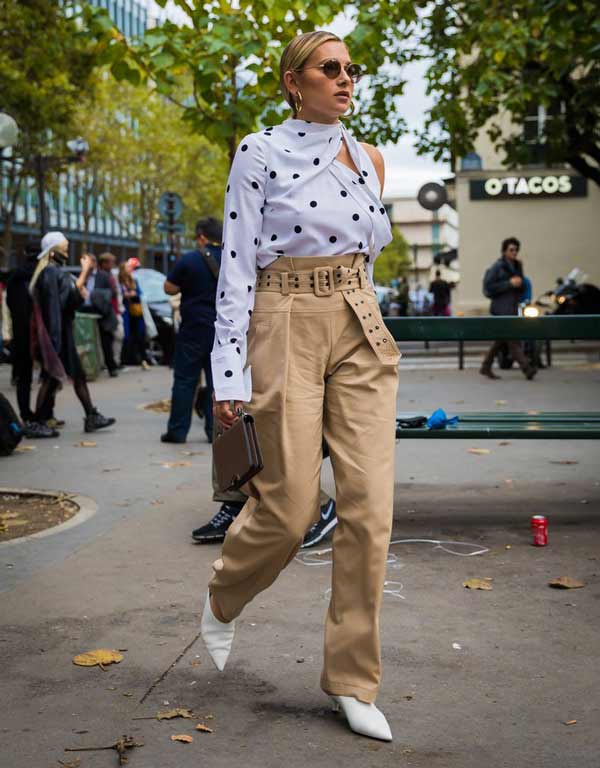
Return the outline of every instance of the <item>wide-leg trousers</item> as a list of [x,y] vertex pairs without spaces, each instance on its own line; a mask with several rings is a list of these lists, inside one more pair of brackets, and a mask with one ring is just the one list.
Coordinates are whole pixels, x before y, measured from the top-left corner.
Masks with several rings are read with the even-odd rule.
[[[244,489],[250,498],[226,534],[221,557],[213,564],[214,573],[209,586],[219,619],[233,621],[249,601],[270,585],[294,557],[306,531],[318,513],[323,436],[328,442],[335,480],[338,522],[333,541],[332,593],[326,620],[324,659],[321,686],[326,693],[351,696],[368,703],[375,701],[381,676],[379,618],[392,522],[398,349],[382,321],[376,296],[366,277],[362,255],[293,259],[283,256],[267,268],[271,275],[332,267],[336,277],[361,271],[361,280],[351,280],[347,291],[286,293],[258,287],[248,335],[248,362],[252,366],[253,398],[247,409],[255,416],[265,467]],[[286,292],[296,283],[285,275]],[[318,284],[325,271],[321,269],[314,282]]]

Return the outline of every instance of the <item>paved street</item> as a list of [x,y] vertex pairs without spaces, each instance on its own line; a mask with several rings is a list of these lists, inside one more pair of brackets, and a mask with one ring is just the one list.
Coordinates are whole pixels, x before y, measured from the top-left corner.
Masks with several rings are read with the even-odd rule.
[[[378,703],[390,720],[395,739],[388,745],[355,736],[329,709],[318,685],[330,573],[329,552],[303,554],[243,613],[227,670],[221,675],[212,666],[198,636],[200,610],[211,565],[220,548],[194,545],[188,533],[217,510],[210,498],[210,451],[197,418],[187,445],[163,445],[158,440],[167,416],[141,410],[142,405],[169,396],[171,372],[157,368],[146,372],[130,370],[113,381],[103,377],[90,387],[101,412],[119,419],[114,429],[85,436],[79,407],[70,389],[60,393],[56,414],[68,421],[60,439],[26,443],[36,449],[0,459],[0,486],[65,490],[86,496],[87,520],[62,531],[0,545],[1,768],[58,768],[59,762],[81,758],[81,768],[117,766],[117,754],[104,751],[65,753],[65,747],[109,745],[126,733],[145,745],[129,753],[130,768],[281,768],[334,765],[431,768],[597,768],[600,752],[600,694],[598,689],[600,605],[600,449],[598,442],[522,441],[403,441],[397,449],[395,521],[382,616],[384,676]],[[485,381],[475,370],[428,370],[404,357],[398,407],[407,411],[457,410],[598,409],[600,370],[586,359],[567,358],[529,383],[516,371],[504,372],[502,382]],[[97,648],[123,649],[124,661],[104,670],[74,666],[73,655]],[[529,517],[537,512],[548,515],[550,545],[544,549],[530,546]],[[134,719],[183,706],[195,711],[192,720]],[[547,582],[564,574],[585,581],[585,588],[554,591]],[[492,591],[465,590],[464,579],[491,578]],[[7,366],[0,366],[0,389],[13,399]],[[193,734],[192,744],[172,743],[171,734]],[[328,462],[323,473],[324,488],[334,493]],[[193,730],[200,721],[214,730],[211,734]],[[490,449],[488,456],[468,453],[474,447]],[[81,440],[95,441],[96,447],[79,447]]]

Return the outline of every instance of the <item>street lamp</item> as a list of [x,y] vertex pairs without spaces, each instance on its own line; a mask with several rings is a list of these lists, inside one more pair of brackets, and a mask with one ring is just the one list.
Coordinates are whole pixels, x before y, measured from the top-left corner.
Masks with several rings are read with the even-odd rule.
[[0,152],[4,149],[14,146],[17,143],[19,131],[16,121],[8,114],[0,112]]

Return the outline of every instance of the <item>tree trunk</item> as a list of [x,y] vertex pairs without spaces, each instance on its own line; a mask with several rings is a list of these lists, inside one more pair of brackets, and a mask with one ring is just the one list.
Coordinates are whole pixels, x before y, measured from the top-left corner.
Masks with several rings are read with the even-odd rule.
[[2,252],[0,255],[0,266],[7,269],[10,265],[10,257],[12,246],[13,237],[12,236],[12,231],[13,217],[11,211],[6,211],[3,220],[4,229],[2,239]]

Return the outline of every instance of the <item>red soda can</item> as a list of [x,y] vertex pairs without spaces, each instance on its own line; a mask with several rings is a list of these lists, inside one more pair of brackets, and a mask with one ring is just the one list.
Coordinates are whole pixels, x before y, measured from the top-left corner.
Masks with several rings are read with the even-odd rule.
[[531,519],[531,527],[533,535],[533,546],[546,546],[548,542],[547,527],[547,520],[545,516],[541,515],[534,515]]

